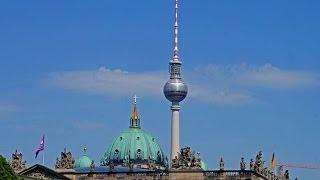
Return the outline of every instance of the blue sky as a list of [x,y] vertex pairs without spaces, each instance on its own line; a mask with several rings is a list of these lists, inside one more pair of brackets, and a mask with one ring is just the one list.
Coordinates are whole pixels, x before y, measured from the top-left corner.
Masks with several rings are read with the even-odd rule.
[[[132,106],[132,95],[137,94],[140,98],[138,104],[141,114],[143,127],[157,138],[168,155],[170,144],[170,112],[169,105],[162,93],[162,87],[167,77],[168,62],[172,56],[173,0],[152,1],[142,0],[133,2],[128,0],[118,1],[78,1],[1,1],[0,8],[0,130],[2,138],[0,148],[0,153],[8,157],[16,148],[24,153],[29,166],[42,160],[34,160],[34,151],[40,142],[42,134],[46,134],[47,148],[45,153],[46,165],[53,167],[56,158],[64,148],[71,149],[76,157],[80,156],[85,145],[89,153],[94,160],[99,161],[112,139],[129,125],[129,117]],[[187,99],[182,103],[181,118],[181,143],[201,152],[202,157],[212,169],[218,168],[219,158],[223,155],[227,169],[239,169],[240,156],[244,156],[247,162],[261,149],[268,163],[274,151],[279,163],[320,164],[320,145],[316,142],[319,136],[320,78],[320,51],[318,50],[320,39],[319,9],[320,5],[318,1],[229,1],[201,0],[203,1],[181,1],[180,38],[181,59],[183,63],[183,74],[190,89]],[[307,179],[320,178],[320,172],[312,170],[291,169],[292,176]]]

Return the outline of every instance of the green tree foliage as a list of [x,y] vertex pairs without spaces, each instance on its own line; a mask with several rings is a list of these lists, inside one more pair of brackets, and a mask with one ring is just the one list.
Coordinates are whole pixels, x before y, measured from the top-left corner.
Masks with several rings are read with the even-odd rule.
[[0,155],[0,180],[14,180],[19,179],[17,175],[16,175],[14,171],[10,166],[9,164],[4,157]]

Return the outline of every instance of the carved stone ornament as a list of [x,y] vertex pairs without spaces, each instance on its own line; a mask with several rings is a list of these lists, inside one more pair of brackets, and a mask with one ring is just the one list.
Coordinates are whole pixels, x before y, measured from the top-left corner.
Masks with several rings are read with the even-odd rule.
[[24,170],[26,167],[26,162],[23,158],[23,157],[22,153],[18,153],[17,149],[13,155],[12,153],[12,158],[10,164],[10,165],[14,170],[14,171],[18,172]]
[[181,148],[180,153],[178,153],[178,157],[176,157],[173,159],[172,160],[172,169],[201,169],[201,160],[199,157],[199,153],[196,157],[194,150],[193,152],[190,147],[185,147],[187,148]]
[[33,171],[27,174],[25,174],[25,176],[37,179],[47,180],[48,179],[55,179],[57,178],[49,174],[42,172],[38,170],[34,170],[36,171]]
[[73,169],[75,161],[73,157],[71,152],[69,151],[67,152],[65,148],[63,153],[62,151],[61,154],[60,160],[57,158],[55,165],[55,168],[58,169]]

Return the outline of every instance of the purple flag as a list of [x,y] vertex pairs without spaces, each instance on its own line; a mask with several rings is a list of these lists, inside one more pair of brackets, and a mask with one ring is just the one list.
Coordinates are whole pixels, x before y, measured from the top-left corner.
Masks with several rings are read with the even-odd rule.
[[39,153],[39,152],[44,150],[44,137],[43,135],[42,140],[37,149],[35,158],[37,158],[37,157]]

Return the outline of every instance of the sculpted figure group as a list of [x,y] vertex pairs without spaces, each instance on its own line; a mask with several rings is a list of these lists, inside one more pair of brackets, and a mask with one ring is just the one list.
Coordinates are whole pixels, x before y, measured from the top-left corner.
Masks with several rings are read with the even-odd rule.
[[266,167],[264,167],[265,160],[264,162],[263,159],[262,151],[259,151],[257,155],[256,156],[255,161],[252,159],[251,158],[250,165],[250,170],[253,171],[254,171],[266,177],[271,180],[289,180],[289,172],[287,169],[284,173],[283,167],[281,166],[278,167],[277,173],[274,173],[273,170]]
[[181,148],[179,155],[178,153],[178,157],[176,156],[172,161],[172,169],[201,169],[201,160],[199,157],[199,152],[196,156],[194,151],[192,151],[190,147],[185,147],[187,148]]
[[73,169],[75,161],[73,157],[71,152],[69,151],[67,152],[65,147],[64,152],[61,152],[61,154],[60,161],[58,158],[56,159],[55,168],[58,169]]
[[[275,171],[274,173],[274,169],[266,167],[264,167],[265,161],[263,160],[263,156],[262,151],[259,151],[255,158],[255,161],[254,159],[250,159],[249,168],[250,171],[253,171],[262,175],[268,179],[269,180],[289,180],[289,172],[288,170],[284,171],[283,166],[279,166],[276,173]],[[246,162],[245,162],[243,157],[241,157],[240,164],[240,169],[241,171],[245,171],[246,169]],[[220,160],[220,171],[221,169],[221,161],[223,160]],[[224,166],[224,163],[223,164]]]
[[23,158],[23,157],[22,153],[18,153],[17,149],[13,155],[12,153],[12,159],[10,163],[10,165],[14,170],[14,171],[18,172],[24,170],[26,167],[26,162]]

